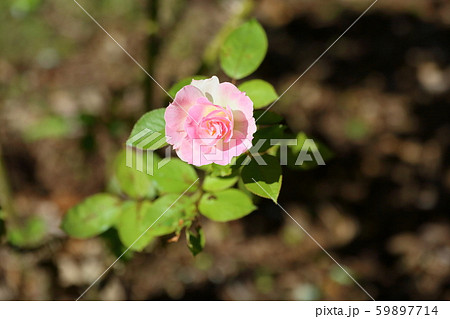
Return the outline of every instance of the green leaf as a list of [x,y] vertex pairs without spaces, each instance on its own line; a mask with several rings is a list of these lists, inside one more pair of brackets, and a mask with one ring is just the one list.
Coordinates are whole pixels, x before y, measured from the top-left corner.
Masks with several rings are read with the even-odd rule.
[[232,78],[236,79],[240,79],[253,73],[259,66],[262,62],[266,54],[268,45],[267,37],[263,28],[254,18],[242,25],[231,33],[226,39],[221,49],[220,58],[221,67],[226,74]]
[[[189,204],[185,205],[184,211],[185,213],[185,223],[181,226],[185,225],[184,226],[190,225],[190,220],[194,220],[197,215],[198,211],[196,203],[192,200],[192,196],[189,200],[190,200],[191,204]],[[182,229],[178,228],[177,231]],[[201,195],[200,192],[199,195]],[[197,200],[199,199],[198,197]]]
[[243,192],[237,189],[229,189],[212,194],[208,193],[203,195],[198,206],[200,213],[212,220],[223,222],[229,221],[241,218],[249,214],[256,209],[249,197]]
[[102,233],[114,225],[119,216],[121,206],[119,199],[112,195],[104,193],[99,193],[88,198],[79,204],[70,209],[64,217],[62,224],[62,229],[70,236],[78,238],[87,238],[95,236]]
[[268,165],[261,165],[254,159],[247,165],[242,168],[241,176],[246,188],[253,193],[261,197],[272,199],[276,204],[281,187],[282,181],[282,174],[281,167],[277,158],[271,155],[266,154],[261,156],[264,161]]
[[132,201],[128,201],[123,204],[121,211],[121,214],[116,226],[120,240],[125,247],[130,248],[130,250],[141,251],[153,240],[154,236],[146,230],[154,221],[157,217],[154,220],[148,212],[153,203],[146,201],[138,202]]
[[203,188],[205,191],[214,192],[224,190],[231,187],[237,182],[239,177],[238,176],[218,177],[217,177],[210,175],[206,176],[203,182]]
[[134,146],[140,149],[147,150],[155,150],[163,147],[168,144],[165,141],[165,118],[164,120],[165,108],[161,108],[149,112],[143,115],[136,123],[133,128],[129,138],[126,143],[126,144],[130,146]]
[[148,245],[154,237],[166,235],[177,231],[181,221],[188,218],[185,209],[190,206],[191,202],[188,198],[181,198],[176,194],[169,194],[157,199],[155,202],[145,201],[140,202],[128,201],[123,206],[120,218],[116,226],[122,243],[127,247],[131,246],[135,242],[131,249],[133,250],[140,251]]
[[267,106],[278,98],[278,96],[273,86],[269,83],[263,80],[257,79],[252,80],[242,83],[239,87],[239,89],[247,94],[248,97],[253,101],[253,105],[255,109],[261,108]]
[[[132,198],[137,199],[147,198],[148,199],[153,199],[157,195],[156,183],[151,175],[145,173],[137,170],[135,166],[129,168],[126,164],[126,152],[122,150],[116,158],[114,165],[114,177],[115,177],[119,187],[124,193]],[[154,161],[157,163],[158,159],[155,154],[151,153],[150,156],[153,156]],[[144,168],[146,166],[143,164]]]
[[237,188],[243,192],[250,198],[252,199],[252,202],[255,195],[246,188],[244,182],[243,183],[242,179],[241,177],[238,181]]
[[37,246],[41,243],[44,238],[46,234],[46,225],[43,219],[34,216],[26,220],[23,225],[11,227],[7,232],[8,236],[8,241],[13,245],[19,247],[28,248],[32,248]]
[[223,177],[228,176],[232,174],[232,164],[226,165],[221,165],[214,163],[206,165],[205,165],[198,167],[200,169],[216,177]]
[[[198,178],[195,169],[190,165],[178,159],[174,158],[169,160],[169,162],[160,168],[154,171],[154,178],[157,184],[158,189],[163,193],[181,193],[187,190],[189,186],[193,184],[196,180]],[[189,189],[189,191],[195,191],[199,185],[196,184]]]
[[201,227],[198,227],[195,234],[192,230],[186,230],[186,237],[187,245],[191,252],[192,252],[193,256],[195,256],[203,250],[205,246],[206,239],[203,231]]
[[263,110],[255,110],[253,115],[256,120],[256,124],[261,125],[270,125],[277,124],[283,121],[283,117],[274,112]]
[[221,165],[214,163],[212,163],[211,166],[211,174],[212,176],[223,177],[228,176],[232,174],[232,169],[231,164],[227,165]]
[[159,217],[164,212],[164,214],[155,224],[149,231],[153,236],[159,236],[166,235],[172,233],[176,231],[183,220],[192,217],[186,213],[187,208],[191,209],[191,200],[187,197],[182,197],[178,194],[169,194],[164,196],[157,199],[153,204],[149,211],[149,212],[155,219]]
[[207,79],[208,77],[200,75],[196,75],[194,76],[185,78],[181,80],[176,83],[169,89],[168,93],[173,97],[175,97],[176,93],[182,88],[187,85],[190,85],[193,79],[194,80],[198,80]]

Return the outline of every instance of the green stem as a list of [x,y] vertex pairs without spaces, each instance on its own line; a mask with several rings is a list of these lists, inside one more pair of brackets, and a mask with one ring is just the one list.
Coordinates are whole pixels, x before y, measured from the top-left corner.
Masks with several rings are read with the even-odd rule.
[[16,213],[14,207],[12,195],[6,170],[3,160],[2,149],[0,144],[0,201],[5,218],[5,221],[11,225],[17,225],[17,219]]
[[254,0],[245,0],[242,4],[240,10],[238,11],[228,20],[215,37],[210,43],[206,49],[204,53],[203,63],[199,69],[197,73],[200,74],[206,74],[216,63],[218,59],[220,53],[220,49],[227,36],[245,19],[249,16],[253,9],[254,5]]
[[[158,54],[160,43],[160,39],[157,31],[159,27],[158,22],[158,16],[159,0],[148,0],[148,16],[150,23],[151,27],[150,34],[148,38],[147,51],[147,71],[153,76],[154,74],[156,58]],[[157,102],[153,99],[155,99],[154,90],[154,85],[153,81],[150,77],[146,77],[144,83],[145,87],[144,87],[146,106],[147,109],[150,110],[152,105]]]

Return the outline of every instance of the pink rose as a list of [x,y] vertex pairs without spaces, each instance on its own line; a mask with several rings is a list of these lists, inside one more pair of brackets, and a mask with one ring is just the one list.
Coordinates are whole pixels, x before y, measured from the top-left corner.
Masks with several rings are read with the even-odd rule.
[[167,142],[172,145],[180,158],[188,163],[198,166],[214,163],[221,165],[226,165],[230,163],[233,157],[241,154],[251,147],[251,142],[256,129],[255,120],[253,116],[253,104],[251,100],[245,93],[240,91],[236,86],[227,82],[219,83],[218,77],[214,76],[209,79],[203,80],[192,80],[191,84],[184,87],[177,93],[173,102],[168,106],[164,116],[166,123],[165,131]]

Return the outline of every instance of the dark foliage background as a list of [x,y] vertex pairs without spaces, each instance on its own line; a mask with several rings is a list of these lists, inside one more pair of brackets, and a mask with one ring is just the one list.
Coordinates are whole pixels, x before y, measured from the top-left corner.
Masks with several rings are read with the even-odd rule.
[[[325,166],[305,171],[285,171],[280,203],[378,300],[450,299],[450,147],[450,3],[446,1],[380,0],[308,73],[280,99],[273,109],[284,116],[292,132],[302,131],[328,145],[335,155]],[[169,102],[163,93],[73,1],[8,0],[0,2],[0,146],[12,195],[2,194],[14,204],[16,222],[35,215],[45,219],[46,236],[35,249],[20,249],[6,242],[3,222],[0,226],[0,300],[73,300],[113,262],[118,252],[116,235],[111,230],[101,238],[78,240],[67,238],[58,227],[66,210],[87,196],[106,188],[109,164],[121,148],[135,120],[146,111],[164,106]],[[273,202],[260,200],[258,210],[242,220],[224,224],[202,220],[208,242],[204,252],[193,258],[182,239],[177,244],[159,240],[145,252],[126,257],[85,295],[88,300],[359,300],[368,298]],[[217,69],[215,43],[219,30],[254,15],[266,29],[269,39],[269,53],[255,76],[270,81],[281,94],[371,3],[358,0],[282,0],[246,1],[173,0],[161,1],[82,0],[78,1],[166,88],[181,78],[194,74],[218,74],[222,81],[229,80]]]

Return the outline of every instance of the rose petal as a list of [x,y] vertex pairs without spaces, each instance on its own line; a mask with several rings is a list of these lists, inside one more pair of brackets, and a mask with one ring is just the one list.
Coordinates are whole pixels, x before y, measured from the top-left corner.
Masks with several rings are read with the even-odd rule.
[[193,80],[191,84],[185,87],[178,92],[173,103],[169,105],[165,113],[166,127],[166,138],[169,144],[173,145],[180,159],[194,165],[199,166],[214,163],[221,165],[226,165],[230,163],[233,157],[240,155],[251,147],[251,142],[256,129],[256,124],[253,115],[253,103],[248,96],[231,83],[220,83],[216,76],[206,80]]
[[253,103],[249,97],[245,93],[240,91],[236,86],[228,82],[220,83],[217,97],[215,97],[216,104],[223,106],[227,106],[233,111],[242,111],[247,119],[252,118],[253,116]]
[[193,86],[189,85],[182,88],[176,95],[174,100],[167,108],[164,117],[167,125],[173,127],[179,127],[183,125],[184,119],[186,118],[189,108],[195,105],[198,99],[203,96],[202,92],[197,88]]
[[212,77],[204,80],[193,80],[191,81],[191,85],[197,87],[210,102],[216,104],[214,100],[218,93],[219,85],[219,79],[215,76]]
[[202,95],[201,91],[195,87],[188,85],[183,88],[177,93],[175,98],[173,102],[168,106],[165,112],[164,116],[166,124],[165,128],[166,140],[168,143],[173,145],[175,149],[179,147],[181,142],[186,136],[186,132],[184,132],[184,123],[188,114],[187,114],[189,110],[196,102]]

